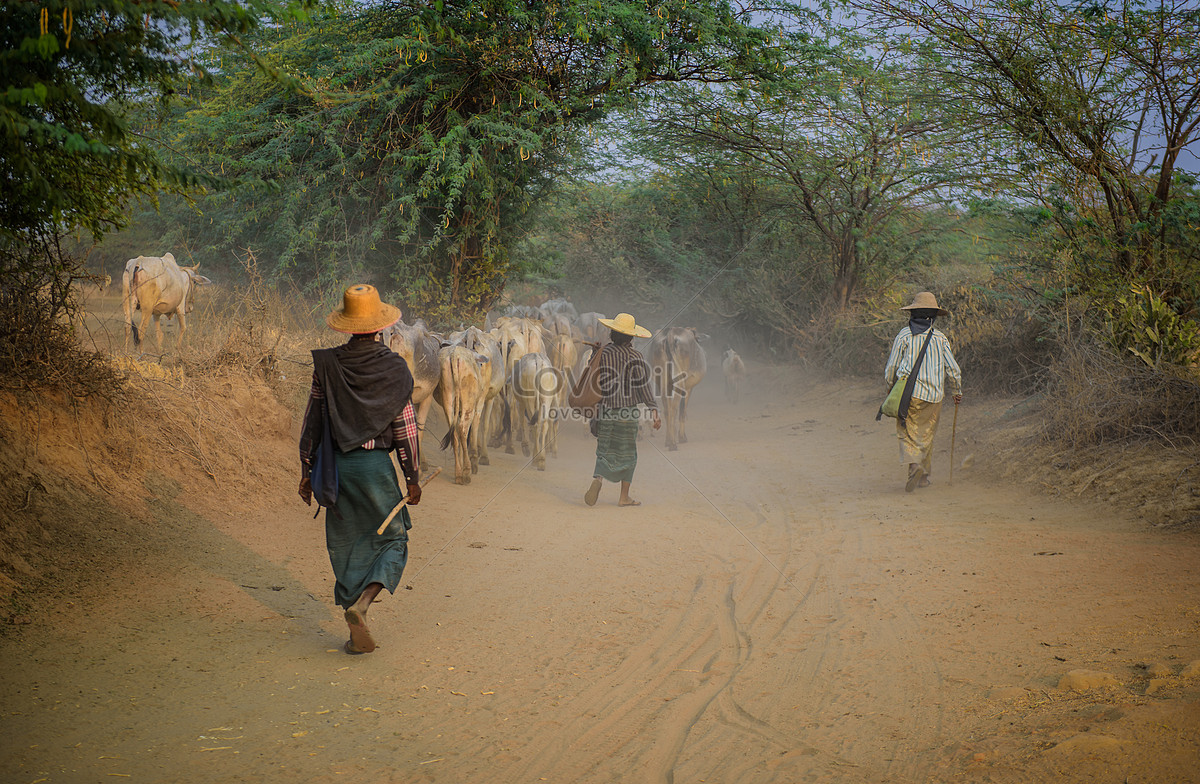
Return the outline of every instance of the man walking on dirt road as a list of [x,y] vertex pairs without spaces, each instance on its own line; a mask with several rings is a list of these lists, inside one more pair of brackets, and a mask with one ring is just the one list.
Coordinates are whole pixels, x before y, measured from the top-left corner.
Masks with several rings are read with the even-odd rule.
[[[907,493],[930,485],[932,446],[947,385],[956,405],[961,401],[961,371],[954,357],[948,339],[932,325],[936,317],[949,315],[948,311],[939,307],[934,294],[920,291],[910,304],[901,308],[910,314],[910,321],[897,335],[893,342],[885,370],[885,380],[890,390],[898,378],[908,378],[920,356],[920,363],[906,416],[897,419],[897,433],[900,443],[901,462],[908,465]],[[927,343],[925,351],[921,358],[922,346]]]
[[405,506],[384,529],[376,531],[403,499],[389,453],[395,449],[407,485],[409,506],[418,505],[421,495],[417,469],[418,430],[411,400],[413,380],[405,361],[377,339],[378,333],[401,318],[400,310],[381,302],[375,287],[360,284],[346,289],[342,308],[326,317],[330,328],[351,336],[345,345],[313,351],[314,376],[300,441],[301,476],[298,493],[307,505],[313,500],[313,465],[323,439],[337,474],[328,473],[323,466],[317,473],[318,490],[333,493],[333,499],[316,497],[326,504],[326,546],[335,575],[335,600],[343,609],[350,636],[343,649],[350,654],[371,653],[377,646],[365,619],[372,602],[384,588],[394,594],[406,564],[410,516]]

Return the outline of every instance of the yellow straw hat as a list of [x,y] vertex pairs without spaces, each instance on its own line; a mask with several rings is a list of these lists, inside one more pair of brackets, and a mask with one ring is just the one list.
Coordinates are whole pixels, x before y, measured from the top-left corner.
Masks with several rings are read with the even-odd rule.
[[375,287],[367,284],[357,284],[346,289],[343,296],[343,308],[332,312],[326,319],[327,324],[334,330],[350,334],[366,334],[378,332],[393,324],[401,318],[402,313],[400,309],[382,302]]
[[950,315],[949,311],[939,307],[935,297],[931,292],[924,291],[916,294],[912,303],[906,306],[901,307],[902,310],[935,310],[939,316],[946,316]]
[[627,313],[619,313],[615,318],[611,319],[599,318],[598,322],[620,333],[637,337],[646,338],[651,337],[651,332],[645,328],[637,325],[633,316]]

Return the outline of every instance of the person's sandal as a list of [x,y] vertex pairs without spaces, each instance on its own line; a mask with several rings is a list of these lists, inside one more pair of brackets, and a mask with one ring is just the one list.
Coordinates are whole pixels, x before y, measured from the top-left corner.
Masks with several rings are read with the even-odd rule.
[[593,506],[596,504],[602,484],[601,478],[593,478],[593,481],[585,493],[584,498],[585,503],[589,506]]
[[904,490],[909,493],[914,492],[925,475],[923,470],[918,466],[910,470],[908,479]]

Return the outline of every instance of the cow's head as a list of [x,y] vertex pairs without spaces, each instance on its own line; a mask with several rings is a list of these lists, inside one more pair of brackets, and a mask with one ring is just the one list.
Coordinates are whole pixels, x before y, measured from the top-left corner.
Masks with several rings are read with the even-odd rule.
[[195,290],[198,286],[212,284],[211,280],[197,272],[199,264],[189,267],[180,268],[186,273],[188,284],[188,289],[186,293],[184,303],[185,313],[189,313],[194,309]]
[[687,329],[691,332],[693,336],[697,343],[701,343],[710,339],[710,335],[703,333],[699,332],[695,327],[688,327]]

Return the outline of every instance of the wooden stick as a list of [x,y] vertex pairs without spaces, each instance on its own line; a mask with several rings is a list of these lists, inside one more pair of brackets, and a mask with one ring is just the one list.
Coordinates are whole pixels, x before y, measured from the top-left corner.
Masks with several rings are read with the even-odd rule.
[[950,454],[950,461],[951,461],[948,484],[952,484],[953,479],[954,459],[954,451],[956,436],[956,427],[958,408],[959,404],[956,399],[955,404],[954,413],[952,423],[952,438]]
[[[377,535],[382,535],[395,517],[409,502],[409,498],[406,496],[393,508],[382,524],[377,530]],[[418,483],[423,488],[442,471],[442,467],[438,467]]]

